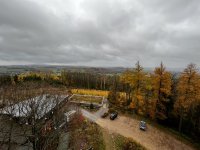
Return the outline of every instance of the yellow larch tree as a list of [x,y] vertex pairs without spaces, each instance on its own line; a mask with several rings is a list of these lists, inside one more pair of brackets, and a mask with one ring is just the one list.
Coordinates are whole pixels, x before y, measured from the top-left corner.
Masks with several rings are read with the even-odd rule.
[[[123,83],[125,92],[125,100],[127,105],[129,105],[131,103],[132,99],[132,93],[133,89],[131,85],[131,84],[133,81],[133,71],[131,70],[126,70],[120,77],[120,81]],[[135,106],[131,104],[130,108],[133,109],[135,108]]]
[[198,115],[198,118],[194,118],[194,120],[192,120],[195,113],[195,109],[200,103],[200,76],[196,67],[194,64],[189,64],[185,70],[180,75],[177,87],[177,100],[174,107],[177,113],[180,117],[179,124],[179,131],[181,131],[182,126],[182,122],[184,118],[190,118],[192,123],[193,122],[196,123],[195,119],[199,120],[200,119],[200,115]]
[[131,83],[131,85],[133,88],[133,101],[135,104],[136,109],[136,113],[141,114],[139,115],[144,115],[145,111],[145,93],[144,88],[145,90],[145,74],[143,70],[143,67],[140,65],[139,60],[136,64],[136,67],[134,68],[133,75],[133,79]]
[[144,86],[145,78],[145,72],[144,74],[143,69],[138,61],[136,64],[136,67],[132,70],[126,71],[121,77],[121,81],[129,86],[129,90],[131,93],[131,99],[129,107],[132,109],[135,109],[136,113],[143,115],[145,112],[145,106],[144,108],[145,100]]
[[172,80],[172,76],[170,72],[166,71],[165,66],[164,68],[163,63],[161,63],[160,67],[155,68],[154,72],[152,75],[152,85],[153,95],[152,110],[153,108],[151,115],[152,118],[155,119],[163,120],[167,119],[168,115],[167,109],[167,105],[169,101],[169,97],[171,93]]

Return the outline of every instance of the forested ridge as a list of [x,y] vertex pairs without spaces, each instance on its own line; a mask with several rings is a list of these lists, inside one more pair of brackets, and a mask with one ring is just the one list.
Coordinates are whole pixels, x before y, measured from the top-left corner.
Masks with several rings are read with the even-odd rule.
[[109,91],[108,98],[112,108],[125,112],[133,113],[150,119],[163,125],[174,129],[193,138],[194,140],[199,141],[200,139],[200,74],[196,65],[190,64],[179,74],[172,73],[166,70],[166,66],[162,63],[151,72],[145,72],[142,66],[137,62],[134,68],[127,70],[121,74],[110,74],[83,72],[72,72],[63,70],[59,75],[51,72],[29,72],[12,76],[7,75],[3,76],[0,76],[0,83],[2,87],[19,84],[30,81],[47,83],[56,86],[62,86],[68,88],[75,88],[92,89]]

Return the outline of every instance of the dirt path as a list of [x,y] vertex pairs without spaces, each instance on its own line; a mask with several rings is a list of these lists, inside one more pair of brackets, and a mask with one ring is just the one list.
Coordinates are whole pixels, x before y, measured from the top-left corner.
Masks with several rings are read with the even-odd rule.
[[139,125],[139,121],[122,116],[120,116],[120,117],[113,121],[112,121],[108,119],[97,119],[96,122],[98,124],[102,127],[107,129],[112,132],[118,133],[126,137],[130,137],[131,138],[145,147],[150,150],[190,150],[194,149],[192,148],[171,136],[166,133],[162,132],[154,127],[150,126],[148,126],[148,130],[146,131],[145,132],[138,129]]
[[129,137],[131,138],[145,147],[150,150],[193,150],[193,148],[178,140],[172,136],[164,132],[163,132],[156,128],[152,126],[148,125],[147,127],[148,127],[147,131],[143,131],[139,130],[139,121],[134,119],[123,116],[119,116],[118,118],[113,121],[107,118],[108,119],[103,119],[88,112],[87,113],[84,111],[83,115],[89,119],[95,122],[103,128],[109,131],[109,132],[118,133],[122,135],[122,136]]
[[105,141],[106,149],[107,150],[115,150],[115,145],[114,145],[111,133],[106,129],[102,129],[104,141]]

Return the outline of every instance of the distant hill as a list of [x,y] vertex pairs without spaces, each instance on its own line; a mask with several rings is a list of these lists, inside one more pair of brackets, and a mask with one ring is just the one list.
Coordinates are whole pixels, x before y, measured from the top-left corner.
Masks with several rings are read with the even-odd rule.
[[[64,66],[46,65],[16,65],[18,66],[12,65],[14,66],[0,66],[0,75],[6,75],[4,74],[11,75],[18,74],[30,71],[35,71],[50,72],[59,73],[63,70],[74,72],[85,72],[96,73],[113,74],[119,74],[123,72],[128,69],[132,69],[131,68],[117,67],[96,67],[78,66]],[[147,72],[151,72],[155,69],[153,68],[144,68],[144,71]],[[178,72],[182,71],[182,69],[167,69],[173,72]]]
[[116,67],[111,67],[107,68],[99,67],[92,67],[74,66],[61,66],[41,65],[30,65],[26,66],[0,66],[0,75],[7,74],[7,75],[14,74],[18,74],[30,71],[35,71],[50,72],[59,73],[63,70],[74,72],[83,72],[100,73],[110,74],[117,73],[121,73],[127,69],[128,68]]

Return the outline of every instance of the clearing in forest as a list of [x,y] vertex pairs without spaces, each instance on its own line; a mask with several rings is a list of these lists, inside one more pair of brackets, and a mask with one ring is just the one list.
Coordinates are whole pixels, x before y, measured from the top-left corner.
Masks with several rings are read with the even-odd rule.
[[81,102],[96,103],[101,104],[103,99],[103,97],[101,96],[85,95],[74,94],[71,98],[70,100],[73,101],[77,102]]
[[74,94],[87,95],[102,96],[107,97],[108,95],[108,91],[99,90],[87,89],[72,89],[72,93]]

